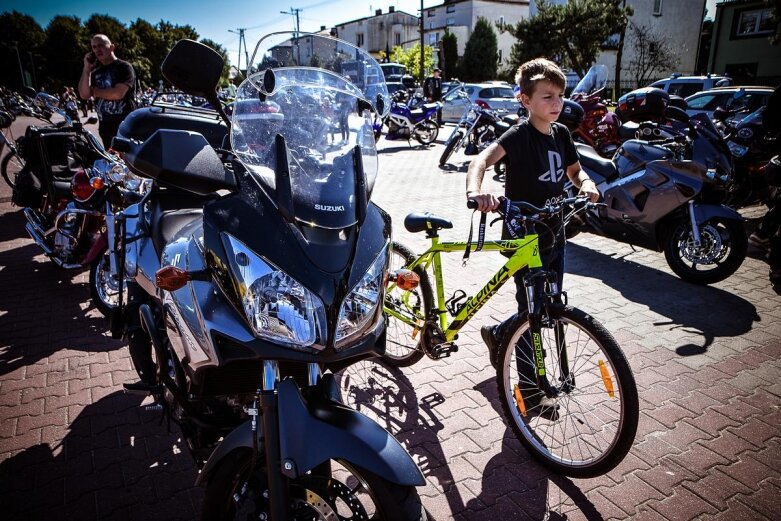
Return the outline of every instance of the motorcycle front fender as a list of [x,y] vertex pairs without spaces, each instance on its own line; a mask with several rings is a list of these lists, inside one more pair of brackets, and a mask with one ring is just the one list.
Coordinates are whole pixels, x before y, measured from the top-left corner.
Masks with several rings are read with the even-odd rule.
[[[282,473],[291,478],[298,477],[330,459],[342,460],[369,470],[387,481],[406,486],[420,486],[425,484],[425,479],[412,458],[396,439],[370,418],[342,404],[328,399],[304,400],[295,382],[291,379],[280,382],[278,389],[278,406],[279,414]],[[196,484],[204,483],[220,461],[237,448],[253,447],[251,424],[248,420],[226,436],[212,454],[196,480]],[[262,439],[257,446],[262,447]]]
[[745,220],[737,211],[725,205],[705,204],[694,204],[694,212],[695,220],[699,226],[708,220],[715,217],[721,217],[732,220],[741,221]]

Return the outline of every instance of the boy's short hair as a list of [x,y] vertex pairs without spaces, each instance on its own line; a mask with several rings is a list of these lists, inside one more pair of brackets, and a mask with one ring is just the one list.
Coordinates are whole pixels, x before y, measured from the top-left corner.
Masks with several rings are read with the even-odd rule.
[[536,58],[522,64],[518,69],[516,74],[515,81],[521,88],[521,92],[529,96],[533,94],[536,85],[538,81],[546,80],[565,91],[566,83],[566,78],[564,74],[557,64],[545,58]]

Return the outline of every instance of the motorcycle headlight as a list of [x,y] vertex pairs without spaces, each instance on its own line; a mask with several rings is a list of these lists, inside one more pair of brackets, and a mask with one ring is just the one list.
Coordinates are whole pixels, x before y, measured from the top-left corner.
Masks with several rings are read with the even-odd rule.
[[347,343],[353,335],[360,333],[374,315],[383,298],[385,269],[388,261],[388,246],[386,245],[374,261],[367,272],[342,302],[338,318],[335,343],[337,349]]
[[128,172],[127,168],[121,164],[115,164],[107,171],[106,175],[111,182],[116,183],[120,183],[124,181]]
[[283,271],[255,253],[240,241],[226,232],[223,236],[223,242],[229,257],[230,267],[238,287],[242,305],[251,328],[257,337],[295,348],[307,348],[323,349],[326,341],[326,326],[325,309],[321,299]]
[[728,146],[733,156],[737,158],[741,158],[748,152],[749,148],[747,147],[731,141],[729,141]]

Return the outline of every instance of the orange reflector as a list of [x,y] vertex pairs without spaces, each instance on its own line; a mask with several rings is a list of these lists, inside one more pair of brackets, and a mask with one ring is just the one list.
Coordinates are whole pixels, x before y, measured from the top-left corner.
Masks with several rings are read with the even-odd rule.
[[614,389],[613,385],[612,380],[608,372],[606,365],[603,360],[599,360],[598,364],[605,387],[610,398],[614,398]]
[[94,189],[99,190],[103,189],[105,187],[105,183],[103,179],[100,177],[94,177],[90,179],[90,184]]
[[403,290],[408,291],[412,290],[418,287],[420,280],[419,275],[408,269],[400,269],[391,274],[390,280],[396,283],[397,287]]
[[526,418],[527,414],[524,401],[518,384],[514,384],[514,395],[516,402],[518,408],[523,416]]
[[173,266],[167,266],[158,270],[155,275],[156,281],[156,286],[161,289],[168,291],[175,291],[185,286],[190,279],[190,273]]

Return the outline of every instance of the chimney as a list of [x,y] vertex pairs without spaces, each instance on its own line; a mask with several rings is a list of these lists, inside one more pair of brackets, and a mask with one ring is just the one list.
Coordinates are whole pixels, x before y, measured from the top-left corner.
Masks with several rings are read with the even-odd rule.
[[375,12],[375,16],[379,16],[382,15],[382,9],[376,9]]
[[320,28],[320,30],[321,32],[326,30],[326,26],[325,25],[321,25]]
[[395,6],[389,6],[389,13],[394,13],[395,11]]

